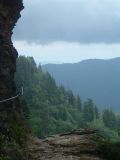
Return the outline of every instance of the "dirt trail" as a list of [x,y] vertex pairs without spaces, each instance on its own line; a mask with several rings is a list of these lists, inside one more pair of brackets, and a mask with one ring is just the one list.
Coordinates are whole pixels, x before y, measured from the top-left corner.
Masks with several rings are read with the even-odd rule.
[[98,149],[96,145],[90,140],[93,135],[97,133],[96,132],[95,130],[87,129],[81,129],[79,130],[74,130],[73,132],[66,134],[62,135],[58,135],[52,136],[43,140],[40,140],[37,138],[30,137],[28,144],[29,152],[29,160],[104,160],[96,155],[98,155]]

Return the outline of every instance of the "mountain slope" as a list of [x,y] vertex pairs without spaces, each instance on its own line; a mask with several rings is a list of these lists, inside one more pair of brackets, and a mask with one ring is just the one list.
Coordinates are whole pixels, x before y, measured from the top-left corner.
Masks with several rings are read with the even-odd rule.
[[79,63],[71,64],[52,64],[44,65],[43,68],[49,72],[55,79],[58,84],[61,85],[61,84],[68,88],[72,89],[74,93],[79,94],[80,94],[81,98],[84,100],[88,98],[92,98],[95,102],[96,104],[102,108],[106,107],[110,107],[114,110],[116,111],[120,110],[119,108],[120,104],[119,96],[120,94],[120,84],[119,86],[120,80],[120,58],[114,58],[116,59],[104,60],[100,60],[96,59],[90,60],[86,60]]
[[[68,91],[63,88],[65,87],[58,87],[56,84],[55,80],[51,77],[49,73],[45,73],[41,70],[41,66],[37,67],[33,58],[32,57],[28,57],[20,56],[17,61],[16,83],[19,84],[23,84],[24,88],[24,95],[21,100],[22,105],[25,116],[28,120],[31,128],[34,134],[40,138],[47,137],[48,135],[62,133],[67,132],[72,129],[79,127],[85,126],[85,123],[83,119],[84,118],[82,114],[80,97],[75,97],[71,91]],[[93,103],[92,107],[94,113],[95,108]],[[97,117],[95,112],[95,117]]]

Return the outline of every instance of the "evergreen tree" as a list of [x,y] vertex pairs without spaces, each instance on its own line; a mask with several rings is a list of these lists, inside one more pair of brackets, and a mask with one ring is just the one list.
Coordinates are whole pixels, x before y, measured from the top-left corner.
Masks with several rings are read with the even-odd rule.
[[90,99],[88,99],[85,103],[84,101],[83,112],[84,118],[86,122],[90,122],[94,120],[95,115],[94,108],[94,104],[92,100]]
[[102,115],[103,121],[106,127],[111,128],[109,129],[113,129],[116,128],[117,124],[117,120],[116,116],[114,112],[108,109],[104,110]]
[[[74,124],[76,117],[76,110],[74,104],[76,104],[76,100],[74,95],[73,95],[72,91],[66,91],[64,87],[59,87],[57,86],[55,81],[48,72],[43,72],[41,67],[39,64],[38,68],[32,57],[28,57],[21,56],[18,58],[17,65],[16,81],[20,84],[23,83],[24,87],[24,98],[22,99],[26,99],[26,103],[25,101],[21,101],[22,105],[26,106],[27,103],[27,107],[24,108],[25,115],[27,118],[27,109],[31,110],[30,111],[29,119],[30,125],[33,131],[33,133],[39,137],[43,137],[46,136],[60,132],[64,132],[67,128],[70,129],[74,128]],[[57,126],[59,126],[59,130],[58,128]]]
[[76,105],[79,112],[82,112],[82,102],[80,96],[77,96],[76,101]]
[[[37,67],[33,58],[21,56],[18,58],[17,65],[16,82],[19,84],[23,84],[24,88],[24,95],[21,99],[21,104],[24,115],[34,134],[41,138],[45,137],[52,134],[63,133],[71,130],[78,127],[95,126],[97,127],[104,122],[105,125],[100,125],[101,130],[108,130],[105,133],[108,137],[112,137],[114,131],[116,134],[120,133],[120,118],[115,115],[112,111],[108,110],[103,112],[102,117],[101,116],[98,109],[95,105],[93,101],[89,99],[82,105],[81,98],[78,96],[76,97],[71,90],[67,90],[62,86],[57,86],[55,81],[51,75],[47,72],[43,71],[40,65]],[[110,129],[115,129],[111,133]],[[103,118],[103,121],[101,120]]]
[[72,105],[75,105],[75,96],[74,96],[72,91],[70,90],[68,90],[67,93],[68,99],[68,103]]
[[95,117],[93,118],[98,119],[100,118],[100,114],[97,106],[94,106],[94,115]]

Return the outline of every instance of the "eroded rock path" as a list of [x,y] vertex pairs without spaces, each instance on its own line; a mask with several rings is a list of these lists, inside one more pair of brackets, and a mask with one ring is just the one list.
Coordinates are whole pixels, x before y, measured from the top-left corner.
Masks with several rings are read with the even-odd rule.
[[29,153],[29,160],[104,160],[98,156],[98,149],[96,145],[90,140],[93,135],[96,134],[96,131],[88,129],[81,129],[79,130],[74,130],[73,132],[66,134],[62,135],[58,135],[47,138],[43,140],[40,140],[36,138],[30,137],[30,139],[28,143]]

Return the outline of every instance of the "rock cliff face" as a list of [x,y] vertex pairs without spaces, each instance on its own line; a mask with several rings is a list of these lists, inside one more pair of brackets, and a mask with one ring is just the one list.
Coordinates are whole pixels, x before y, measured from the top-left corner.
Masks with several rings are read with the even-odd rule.
[[[11,39],[12,33],[12,31],[17,21],[20,16],[20,11],[23,9],[22,0],[0,0],[0,100],[5,99],[9,97],[13,96],[17,93],[16,92],[14,81],[14,73],[16,69],[16,61],[17,55],[18,55],[16,50],[13,46]],[[13,108],[13,102],[11,103],[6,103],[0,104],[0,110],[9,108]]]
[[[16,59],[18,54],[11,41],[12,31],[17,21],[20,17],[20,12],[23,8],[23,5],[22,0],[0,0],[0,101],[11,97],[16,95],[16,87],[14,81],[14,74],[16,70]],[[20,113],[19,104],[19,103],[18,99],[12,101],[1,103],[0,104],[0,159],[4,159],[4,155],[8,156],[8,155],[12,153],[8,150],[10,149],[7,150],[7,146],[9,143],[12,144],[12,142],[18,143],[17,140],[18,133],[17,133],[20,128],[17,128],[18,120],[19,119],[20,121],[20,116],[22,116],[17,113]]]

